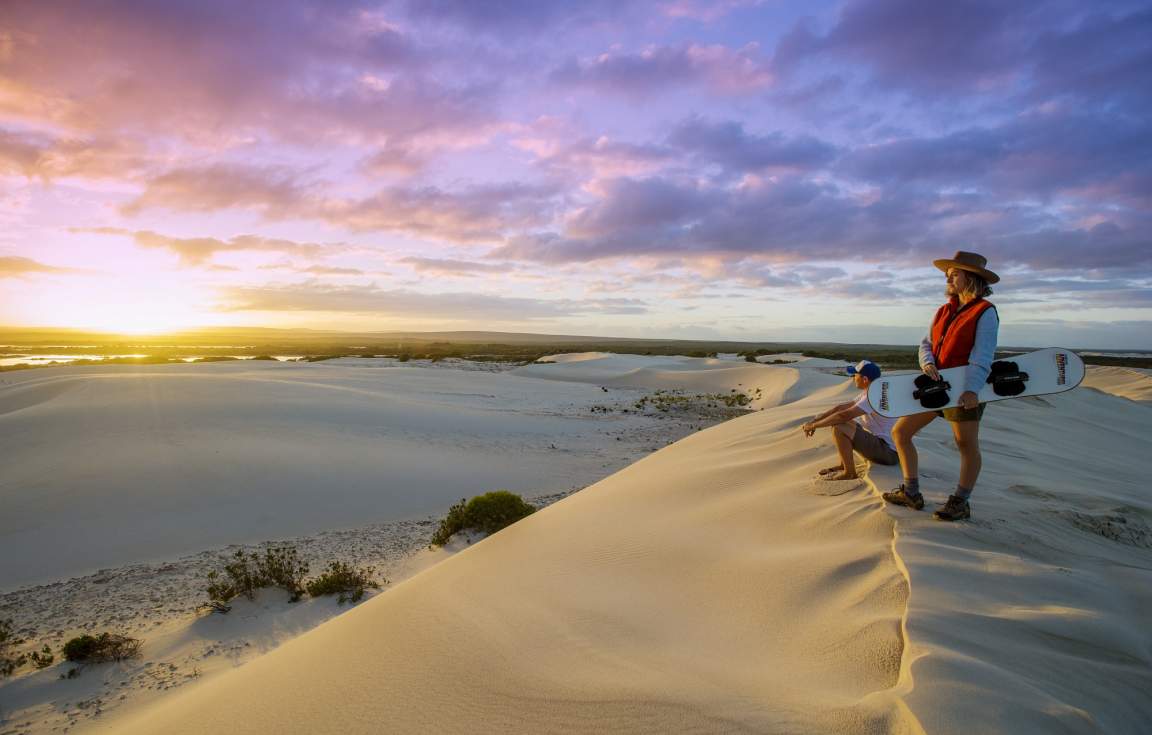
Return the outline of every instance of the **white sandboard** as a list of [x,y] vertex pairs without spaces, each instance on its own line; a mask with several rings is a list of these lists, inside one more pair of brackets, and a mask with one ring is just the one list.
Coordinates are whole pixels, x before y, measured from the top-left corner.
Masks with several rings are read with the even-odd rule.
[[[1070,350],[1059,348],[1048,348],[1029,353],[1002,358],[996,363],[1015,363],[1019,372],[1008,371],[1003,374],[998,387],[986,382],[978,394],[980,403],[1069,391],[1081,383],[1085,374],[1084,364],[1080,357]],[[939,386],[917,386],[915,380],[924,373],[885,376],[872,382],[868,391],[869,401],[878,413],[892,418],[955,407],[964,389],[964,382],[967,365],[940,371],[941,377],[950,387],[942,391]],[[1021,391],[1010,396],[1001,393],[1015,390]],[[920,388],[925,388],[921,395],[916,393]]]

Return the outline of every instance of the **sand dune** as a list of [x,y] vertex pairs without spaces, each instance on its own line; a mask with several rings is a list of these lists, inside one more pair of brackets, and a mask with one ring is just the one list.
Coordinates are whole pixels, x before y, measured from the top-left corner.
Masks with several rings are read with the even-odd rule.
[[[184,688],[160,702],[102,721],[105,732],[440,732],[1143,733],[1152,716],[1152,506],[1143,459],[1149,450],[1147,406],[1097,389],[990,405],[981,429],[985,463],[970,522],[942,525],[925,513],[884,506],[876,493],[900,482],[898,469],[872,466],[860,484],[816,482],[812,474],[833,457],[827,432],[808,440],[798,429],[805,418],[852,395],[846,380],[814,370],[687,362],[594,355],[527,367],[523,378],[550,371],[548,384],[648,381],[647,386],[758,387],[777,404],[680,440],[446,560],[232,672]],[[946,423],[937,420],[918,437],[924,490],[932,503],[942,501],[956,481],[957,454]],[[1098,384],[1116,387],[1106,371]]]
[[809,395],[814,390],[844,382],[844,377],[813,370],[799,370],[792,366],[766,366],[728,360],[681,357],[661,357],[596,353],[576,353],[554,356],[543,362],[518,368],[514,373],[521,376],[568,382],[581,382],[620,388],[644,388],[652,390],[681,390],[699,393],[726,393],[733,390],[743,391],[753,398],[749,408],[759,409],[788,403]]
[[681,441],[506,530],[245,667],[188,693],[117,732],[197,732],[224,727],[239,732],[471,731],[476,732],[846,732],[915,731],[915,724],[892,695],[900,667],[906,585],[891,552],[893,520],[864,492],[829,499],[808,492],[816,444],[800,444],[796,427],[809,407],[792,406],[732,421]]
[[635,399],[634,391],[603,392],[592,385],[538,381],[509,374],[397,367],[379,370],[353,360],[349,364],[249,362],[188,365],[62,367],[0,375],[0,572],[0,590],[128,563],[169,558],[205,548],[438,513],[459,498],[498,488],[533,494],[566,490],[592,483],[674,436],[693,430],[638,415],[592,414],[590,406]]
[[1105,366],[1090,366],[1083,382],[1084,386],[1142,403],[1152,403],[1152,376],[1148,371],[1129,368]]

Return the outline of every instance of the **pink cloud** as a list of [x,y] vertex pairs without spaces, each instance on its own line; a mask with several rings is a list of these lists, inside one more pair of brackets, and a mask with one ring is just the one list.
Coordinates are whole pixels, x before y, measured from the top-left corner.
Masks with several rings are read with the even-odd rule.
[[128,178],[139,172],[147,162],[145,153],[122,141],[106,139],[87,139],[53,138],[44,134],[22,133],[0,129],[0,173],[8,173],[46,180],[72,176],[91,178]]
[[205,167],[176,169],[148,180],[144,190],[138,197],[121,208],[123,214],[134,215],[145,209],[160,208],[187,211],[212,211],[237,207],[257,209],[270,217],[288,216],[303,204],[308,188],[298,182],[295,174],[282,168],[219,164]]
[[17,278],[37,274],[66,273],[72,273],[79,272],[74,269],[64,268],[47,265],[28,258],[16,256],[0,256],[0,278]]
[[411,256],[403,258],[398,261],[423,274],[473,277],[485,273],[506,273],[513,269],[508,264],[502,264],[484,263],[451,259],[441,259]]
[[348,252],[350,248],[341,244],[301,243],[289,240],[251,235],[241,235],[225,240],[211,237],[183,238],[169,236],[146,230],[136,231],[112,227],[95,228],[75,228],[75,231],[132,237],[135,244],[143,248],[166,250],[178,256],[180,262],[184,267],[219,266],[210,262],[217,254],[241,252],[263,252],[310,259],[321,258]]

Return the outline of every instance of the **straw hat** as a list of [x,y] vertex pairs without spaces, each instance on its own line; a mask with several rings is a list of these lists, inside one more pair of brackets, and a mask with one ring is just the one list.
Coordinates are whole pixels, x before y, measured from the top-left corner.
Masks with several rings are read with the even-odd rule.
[[952,259],[941,259],[933,261],[934,265],[942,271],[947,272],[949,268],[955,268],[975,273],[983,278],[989,285],[999,281],[999,276],[986,268],[987,261],[984,256],[974,253],[962,251],[957,251]]

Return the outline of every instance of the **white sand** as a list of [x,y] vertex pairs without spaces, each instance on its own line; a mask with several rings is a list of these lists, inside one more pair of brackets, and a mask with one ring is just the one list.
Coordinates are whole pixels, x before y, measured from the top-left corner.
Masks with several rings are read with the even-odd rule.
[[[747,366],[760,374],[728,373],[745,388],[754,384],[773,406],[685,438],[437,565],[233,671],[186,686],[148,707],[122,708],[96,720],[107,732],[592,732],[882,732],[1141,733],[1152,717],[1152,507],[1146,468],[1152,407],[1111,393],[1137,395],[1141,389],[1093,368],[1089,390],[994,404],[982,424],[984,467],[969,523],[941,524],[925,513],[884,506],[875,493],[899,482],[895,468],[870,467],[868,483],[838,495],[811,476],[833,458],[830,438],[805,439],[798,426],[814,413],[849,396],[847,381],[810,370]],[[541,367],[558,387],[567,379],[610,386],[644,377],[661,386],[676,372],[686,373],[679,384],[717,388],[732,365],[606,364],[604,355]],[[924,488],[931,502],[943,500],[956,479],[957,459],[945,422],[936,421],[918,439]]]
[[1152,378],[1147,370],[1119,367],[1092,366],[1081,385],[1142,403],[1152,403]]
[[213,546],[303,534],[439,513],[457,499],[500,488],[534,495],[585,486],[693,429],[634,414],[592,412],[594,406],[633,402],[639,393],[571,382],[537,381],[505,373],[399,367],[391,360],[343,360],[317,363],[244,362],[191,365],[61,367],[0,374],[0,591],[133,562],[167,559]]

